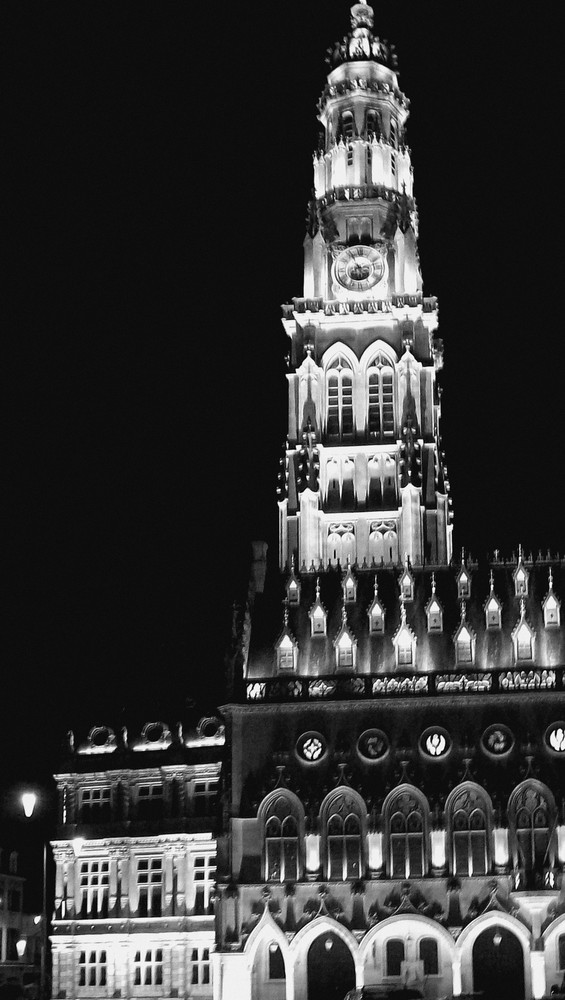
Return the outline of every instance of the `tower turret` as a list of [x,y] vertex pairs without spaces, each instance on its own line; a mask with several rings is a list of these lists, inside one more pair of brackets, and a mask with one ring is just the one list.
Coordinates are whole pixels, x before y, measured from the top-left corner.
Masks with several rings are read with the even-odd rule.
[[[436,339],[437,300],[423,296],[417,245],[417,213],[413,193],[413,173],[405,133],[409,102],[399,89],[394,48],[373,33],[373,8],[361,2],[351,7],[351,32],[328,51],[329,75],[319,103],[319,119],[325,132],[322,147],[314,154],[314,196],[310,203],[304,247],[304,295],[283,308],[283,323],[292,343],[289,379],[289,429],[285,463],[285,488],[280,495],[280,560],[282,569],[294,555],[298,567],[319,568],[348,559],[368,566],[394,563],[406,552],[413,564],[446,564],[451,556],[451,520],[439,438],[440,397],[435,375],[442,363],[442,343]],[[316,451],[312,452],[312,429],[316,429]],[[381,544],[386,523],[387,545]]]

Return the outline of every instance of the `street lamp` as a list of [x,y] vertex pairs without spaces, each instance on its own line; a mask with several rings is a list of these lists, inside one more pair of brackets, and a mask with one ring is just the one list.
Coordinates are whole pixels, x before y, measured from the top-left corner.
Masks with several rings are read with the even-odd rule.
[[[42,897],[42,906],[40,936],[40,1000],[44,1000],[46,992],[46,963],[47,941],[47,844],[44,838],[43,843],[43,874]],[[32,791],[21,794],[21,801],[24,812],[26,818],[30,819],[33,815],[39,799],[36,793]]]

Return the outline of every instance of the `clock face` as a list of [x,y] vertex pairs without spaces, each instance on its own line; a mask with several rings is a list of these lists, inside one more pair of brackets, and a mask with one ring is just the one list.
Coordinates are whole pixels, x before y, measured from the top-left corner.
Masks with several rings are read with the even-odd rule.
[[376,248],[359,245],[345,249],[338,256],[334,266],[335,279],[346,289],[357,292],[363,292],[375,286],[383,277],[385,266],[383,256]]

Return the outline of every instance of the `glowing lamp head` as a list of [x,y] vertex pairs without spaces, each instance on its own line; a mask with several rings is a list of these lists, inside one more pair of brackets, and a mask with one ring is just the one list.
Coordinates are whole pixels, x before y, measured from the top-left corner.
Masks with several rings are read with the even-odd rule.
[[38,798],[34,792],[27,792],[21,795],[21,801],[26,818],[31,818],[34,812]]

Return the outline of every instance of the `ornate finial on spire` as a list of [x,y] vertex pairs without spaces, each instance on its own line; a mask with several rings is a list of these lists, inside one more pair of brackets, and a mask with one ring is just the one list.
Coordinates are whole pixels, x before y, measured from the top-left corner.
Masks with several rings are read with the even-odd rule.
[[525,616],[525,602],[523,596],[520,600],[520,611],[521,619],[523,620]]
[[432,595],[435,595],[436,589],[435,573],[433,572],[432,571],[431,579]]
[[292,553],[291,556],[291,573],[294,574],[294,569],[295,565],[294,558],[294,553]]
[[523,557],[523,552],[521,542],[518,546],[518,561],[521,562]]
[[351,15],[351,24],[353,29],[360,27],[367,27],[372,28],[374,23],[374,12],[372,7],[365,3],[362,2],[354,4],[350,9]]
[[462,624],[465,620],[466,608],[466,603],[464,599],[462,599],[460,603],[460,614]]
[[316,580],[316,599],[319,600],[320,598],[320,582],[319,575]]
[[465,550],[463,546],[461,549],[461,562],[464,567],[465,564]]
[[490,571],[490,592],[493,593],[494,589],[494,578],[492,568]]
[[374,579],[374,593],[375,597],[377,597],[378,591],[378,585],[377,578],[377,574],[375,574]]
[[283,616],[284,628],[288,627],[289,621],[289,612],[288,599],[285,599],[283,602],[284,607]]
[[549,590],[551,591],[553,588],[553,578],[552,571],[551,567],[549,567],[548,576]]
[[342,606],[342,625],[347,628],[347,615],[346,611],[345,602]]

